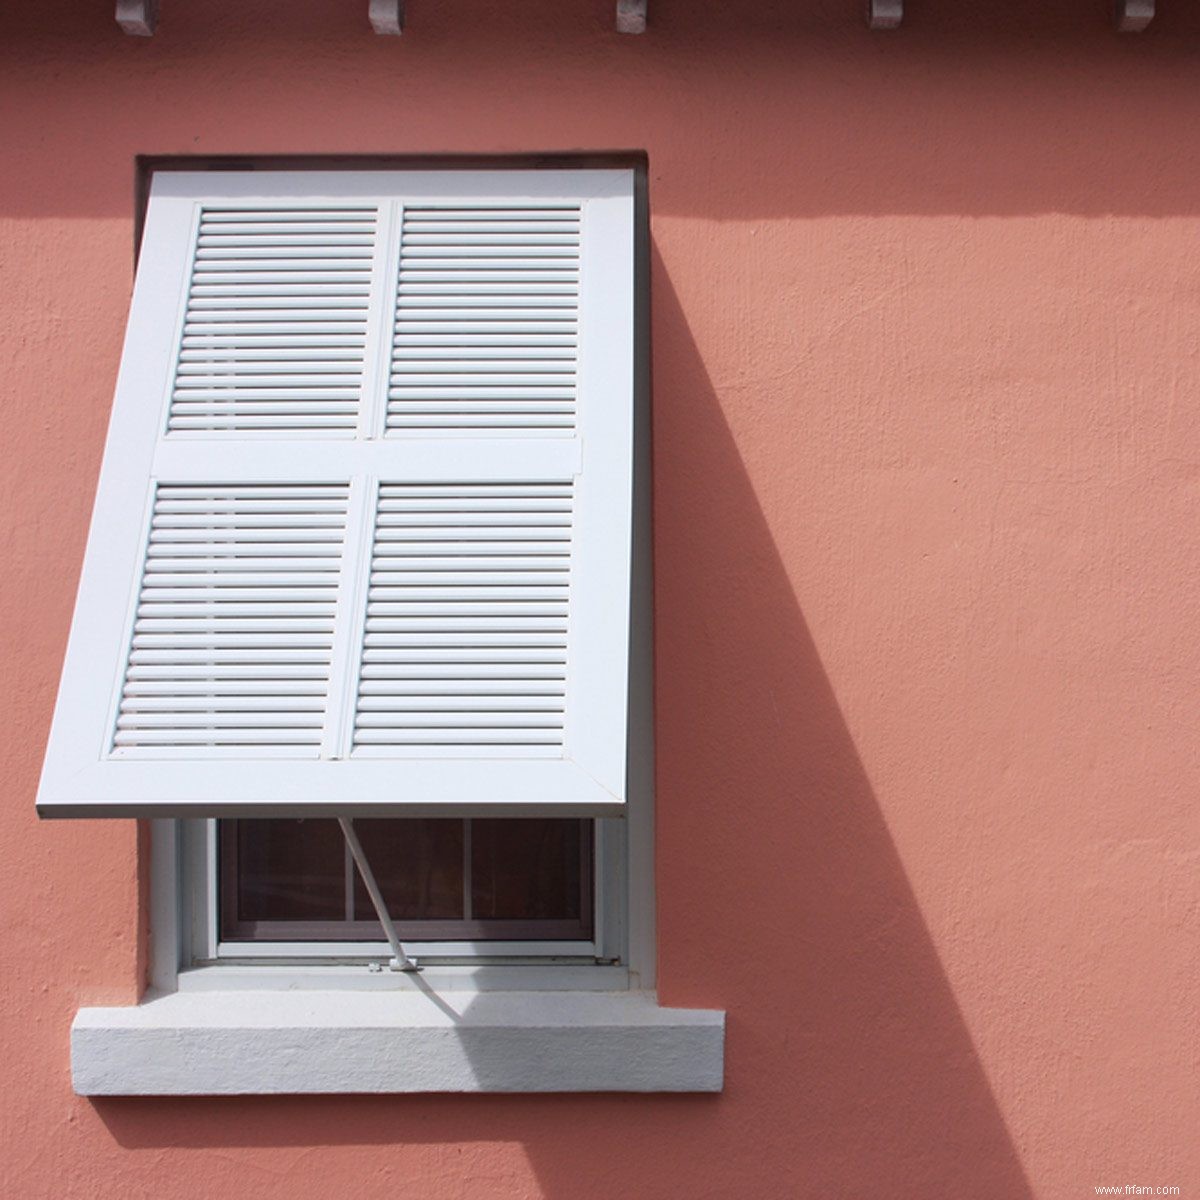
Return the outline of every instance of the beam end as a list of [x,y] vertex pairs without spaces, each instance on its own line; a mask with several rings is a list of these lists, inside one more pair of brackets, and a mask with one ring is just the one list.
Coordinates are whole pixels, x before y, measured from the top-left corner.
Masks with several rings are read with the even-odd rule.
[[903,0],[868,0],[867,17],[868,27],[873,30],[892,30],[900,27],[904,14]]
[[404,32],[404,0],[370,0],[369,9],[369,19],[374,32],[379,35],[390,36],[399,36]]
[[1114,9],[1114,26],[1117,31],[1123,33],[1138,33],[1144,31],[1155,16],[1155,0],[1115,0]]
[[116,0],[115,18],[122,31],[128,35],[148,37],[153,35],[157,26],[159,15],[159,0]]
[[617,0],[616,19],[616,27],[618,32],[628,34],[639,34],[644,33],[646,28],[648,0]]

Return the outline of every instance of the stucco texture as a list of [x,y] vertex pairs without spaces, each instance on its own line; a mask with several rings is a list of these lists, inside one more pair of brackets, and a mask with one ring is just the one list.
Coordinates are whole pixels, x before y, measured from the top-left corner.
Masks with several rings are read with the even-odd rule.
[[[453,1200],[768,1197],[1069,1199],[1108,1185],[1200,1187],[1196,1064],[1200,486],[1200,12],[1171,0],[1141,38],[1117,38],[1099,0],[914,0],[898,34],[868,34],[856,0],[712,4],[651,0],[651,30],[641,39],[613,33],[612,0],[412,0],[404,39],[373,37],[363,0],[167,0],[155,39],[123,38],[105,0],[4,4],[0,29],[0,521],[1,755],[0,1034],[4,1048],[0,1195],[15,1199],[371,1196]],[[728,1010],[727,1087],[719,1097],[383,1097],[84,1101],[70,1092],[67,1029],[78,1005],[134,1001],[144,972],[138,832],[129,821],[38,823],[33,806],[118,360],[132,269],[135,154],[505,153],[646,150],[651,212],[660,998]]]

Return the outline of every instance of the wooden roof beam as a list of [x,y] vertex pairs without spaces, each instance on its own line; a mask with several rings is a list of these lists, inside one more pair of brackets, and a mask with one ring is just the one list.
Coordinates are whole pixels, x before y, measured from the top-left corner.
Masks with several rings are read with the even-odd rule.
[[[127,34],[135,36],[153,36],[159,17],[160,0],[116,0],[115,17],[120,28]],[[1118,32],[1135,33],[1144,31],[1155,17],[1157,0],[1114,0],[1114,25]],[[402,34],[404,26],[404,0],[369,0],[369,17],[372,27],[377,34],[394,36]],[[904,13],[904,0],[867,0],[867,22],[872,30],[891,30],[900,27]],[[616,0],[616,26],[619,33],[642,34],[646,30],[648,0]]]
[[617,0],[616,13],[616,27],[618,32],[629,34],[639,34],[644,33],[646,28],[648,0]]
[[381,35],[397,36],[403,34],[404,24],[404,0],[369,0],[369,19],[375,33]]
[[136,36],[151,36],[155,32],[159,15],[159,0],[116,0],[115,17],[119,26],[126,34]]
[[1114,24],[1118,32],[1141,32],[1146,28],[1155,16],[1155,0],[1115,0],[1114,9]]
[[868,0],[867,11],[868,26],[873,30],[890,30],[898,28],[902,24],[904,9],[904,0]]

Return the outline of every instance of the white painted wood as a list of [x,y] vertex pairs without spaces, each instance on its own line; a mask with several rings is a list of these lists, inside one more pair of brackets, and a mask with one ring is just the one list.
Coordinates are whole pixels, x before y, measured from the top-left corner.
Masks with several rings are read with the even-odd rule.
[[152,36],[156,29],[159,17],[159,0],[116,0],[115,19],[122,30],[127,34],[137,36]]
[[74,1089],[80,1095],[162,1095],[449,1092],[717,1092],[723,1087],[724,1014],[718,1011],[660,1008],[648,993],[443,993],[338,990],[297,992],[253,991],[158,996],[132,1008],[81,1008],[72,1027],[71,1052]]
[[[38,805],[43,814],[185,816],[280,813],[613,815],[624,808],[632,457],[632,172],[167,173],[156,177],[106,456]],[[386,393],[423,388],[423,424],[385,424]],[[444,258],[382,258],[402,220]],[[531,269],[528,239],[549,228],[553,253],[564,266]],[[412,302],[441,341],[408,340],[404,303]],[[350,481],[381,504],[348,508]],[[492,244],[515,255],[479,255]]]
[[[629,600],[632,548],[634,336],[634,244],[633,195],[631,190],[587,199],[585,206],[583,257],[588,266],[580,290],[579,423],[585,456],[575,493],[571,571],[572,613],[568,652],[569,691],[566,719],[566,752],[570,759],[615,798],[625,798],[627,786],[627,737],[629,673]],[[619,579],[622,603],[613,603],[611,587]]]
[[224,748],[220,761],[190,758],[175,746],[143,743],[132,760],[117,753],[64,780],[44,776],[38,811],[44,815],[73,817],[210,816],[425,816],[470,816],[491,817],[553,814],[557,816],[623,816],[625,803],[574,763],[551,756],[517,755],[497,756],[492,748],[456,747],[453,756],[431,758],[419,748],[393,746],[375,756],[361,754],[350,760],[301,759],[286,731],[280,731],[277,744]]
[[375,34],[398,36],[404,32],[404,0],[369,0],[369,19]]
[[646,28],[648,0],[617,0],[616,17],[617,32],[628,34],[639,34],[644,33]]
[[899,28],[903,21],[904,9],[904,0],[868,0],[867,13],[868,26],[873,30],[891,30]]
[[151,986],[163,992],[171,992],[177,989],[180,965],[191,957],[188,933],[187,909],[183,868],[183,841],[179,823],[168,820],[150,821],[150,902],[151,906],[149,980]]
[[1144,31],[1153,19],[1156,11],[1155,0],[1114,0],[1114,24],[1118,32],[1133,33]]
[[[191,880],[195,937],[192,944],[195,949],[194,956],[210,962],[217,959],[220,943],[220,880],[216,866],[218,859],[219,825],[216,820],[209,819],[201,821],[183,821],[177,823],[186,829],[200,831],[201,837],[189,840],[191,845],[185,845],[185,860],[193,866]],[[204,869],[198,873],[194,870],[196,859],[192,856],[197,850],[203,855]]]

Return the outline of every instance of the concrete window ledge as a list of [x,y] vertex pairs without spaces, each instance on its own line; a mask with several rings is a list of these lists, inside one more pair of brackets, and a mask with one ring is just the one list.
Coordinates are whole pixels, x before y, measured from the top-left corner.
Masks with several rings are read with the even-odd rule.
[[71,1054],[74,1089],[80,1095],[165,1095],[465,1092],[716,1092],[723,1084],[724,1012],[660,1008],[650,993],[452,992],[309,991],[178,992],[150,997],[137,1006],[80,1009],[72,1027]]

